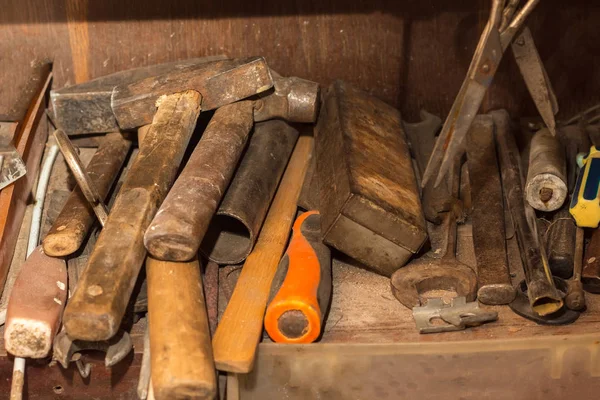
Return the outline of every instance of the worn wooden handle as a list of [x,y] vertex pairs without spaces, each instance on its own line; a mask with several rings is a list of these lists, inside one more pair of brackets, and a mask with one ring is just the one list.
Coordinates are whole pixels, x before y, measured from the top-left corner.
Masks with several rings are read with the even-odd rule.
[[146,261],[146,270],[148,286],[148,303],[150,338],[151,372],[154,392],[157,400],[168,399],[193,398],[212,399],[216,393],[216,375],[214,366],[207,313],[202,284],[199,262],[195,259],[189,262],[182,263],[163,261],[148,257]]
[[62,313],[67,297],[67,273],[66,264],[63,259],[50,257],[44,254],[42,246],[38,246],[30,255],[23,265],[11,292],[7,309],[6,325],[4,335],[5,346],[8,352],[18,357],[37,358],[42,358],[48,355],[60,324]]
[[252,110],[252,101],[242,101],[219,108],[215,113],[185,167],[164,201],[145,234],[144,243],[148,251],[155,258],[172,261],[186,261],[192,259],[196,254],[210,222],[228,186],[243,151],[253,123]]
[[[75,187],[65,205],[43,241],[44,252],[51,256],[67,256],[78,250],[87,236],[96,218],[92,207],[85,198],[79,187]],[[116,132],[107,134],[86,169],[86,170],[100,197],[105,199],[120,171],[131,146],[131,141],[125,139],[121,133]]]
[[309,136],[300,136],[269,211],[253,251],[247,258],[234,291],[213,339],[213,349],[216,365],[219,370],[241,373],[249,373],[253,366],[257,346],[261,336],[266,305],[269,295],[271,284],[286,244],[297,208],[296,204],[303,182],[313,144],[313,138]]
[[65,311],[64,318],[66,331],[71,339],[90,340],[107,340],[117,332],[146,253],[143,243],[143,235],[174,180],[200,111],[201,95],[195,91],[187,91],[166,96],[162,98],[151,127],[118,195],[85,270]]

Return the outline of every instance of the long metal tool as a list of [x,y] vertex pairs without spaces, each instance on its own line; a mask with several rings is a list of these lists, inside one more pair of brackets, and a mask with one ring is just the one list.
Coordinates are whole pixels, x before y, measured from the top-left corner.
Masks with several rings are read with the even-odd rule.
[[522,179],[519,163],[519,155],[514,138],[510,129],[510,117],[505,110],[491,112],[496,128],[496,136],[501,168],[502,184],[506,199],[512,218],[524,267],[528,290],[528,295],[531,307],[537,314],[544,316],[558,311],[563,305],[562,298],[556,288],[548,265],[544,248],[536,228],[534,208],[525,203],[524,199]]
[[[439,185],[444,177],[448,172],[465,138],[471,124],[481,105],[486,92],[492,81],[502,57],[506,49],[523,26],[525,20],[539,2],[539,0],[529,0],[513,17],[515,2],[509,3],[509,9],[504,8],[504,0],[492,0],[490,17],[480,39],[466,77],[445,122],[423,177],[422,184],[423,188],[437,172],[435,186]],[[527,82],[535,80],[537,85],[544,83],[548,86],[547,93],[552,93],[545,71],[538,57],[516,57],[517,64],[528,63],[520,71],[526,70],[524,77]],[[539,109],[548,110],[542,113],[546,123],[553,132],[555,127],[554,116],[555,108],[550,96],[539,96],[537,91],[533,91],[532,96]],[[531,68],[530,63],[538,67]],[[525,36],[525,41],[531,36]],[[502,21],[505,10],[504,21]]]
[[505,236],[505,215],[499,169],[494,136],[494,123],[492,117],[488,115],[479,115],[475,120],[468,134],[466,147],[467,151],[469,174],[469,181],[471,186],[472,208],[471,215],[473,230],[473,242],[477,264],[478,286],[478,300],[485,304],[508,304],[513,300],[516,294],[515,290],[511,283],[509,272]]

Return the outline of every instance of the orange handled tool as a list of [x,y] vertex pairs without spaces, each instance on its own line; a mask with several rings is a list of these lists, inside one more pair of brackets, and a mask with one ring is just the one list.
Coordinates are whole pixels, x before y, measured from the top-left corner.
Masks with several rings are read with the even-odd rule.
[[294,223],[292,237],[286,252],[279,265],[277,273],[273,281],[272,294],[276,293],[272,299],[267,309],[264,321],[265,329],[273,341],[284,343],[310,343],[314,341],[320,336],[324,315],[329,304],[331,292],[331,258],[329,248],[322,243],[320,231],[320,214],[316,211],[308,211],[299,216]]

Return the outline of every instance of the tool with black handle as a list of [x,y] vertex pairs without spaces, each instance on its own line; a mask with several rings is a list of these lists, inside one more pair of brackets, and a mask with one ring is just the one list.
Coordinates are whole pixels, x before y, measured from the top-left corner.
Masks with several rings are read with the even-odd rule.
[[272,299],[267,309],[264,322],[265,328],[272,340],[281,343],[310,343],[315,341],[321,334],[324,316],[328,307],[331,295],[331,257],[329,248],[322,243],[320,229],[320,214],[316,210],[311,210],[300,215],[294,223],[292,237],[274,279],[271,293]]

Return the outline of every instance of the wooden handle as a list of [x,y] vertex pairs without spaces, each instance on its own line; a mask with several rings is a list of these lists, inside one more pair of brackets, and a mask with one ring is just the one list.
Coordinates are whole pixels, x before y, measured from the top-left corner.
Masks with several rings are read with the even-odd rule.
[[265,319],[265,329],[273,341],[280,343],[312,343],[320,336],[323,318],[327,307],[331,291],[331,261],[329,248],[321,242],[320,219],[319,212],[313,210],[300,215],[294,224],[292,238],[274,279],[271,294],[276,293],[266,310]]
[[245,262],[237,284],[213,339],[213,349],[216,365],[219,370],[242,373],[249,373],[253,366],[256,349],[262,333],[263,320],[272,280],[285,247],[296,211],[296,206],[300,190],[302,186],[313,144],[313,138],[309,136],[300,136],[267,216],[254,249]]
[[116,199],[105,226],[100,234],[87,266],[65,310],[64,322],[68,335],[73,339],[96,341],[109,339],[117,332],[146,254],[143,242],[143,235],[174,179],[200,112],[201,95],[193,90],[162,97],[152,125]]
[[[65,205],[43,241],[44,251],[51,256],[67,256],[78,250],[87,236],[96,218],[92,207],[87,201],[80,188],[76,187],[71,194]],[[100,196],[104,200],[120,171],[131,146],[131,141],[125,139],[120,132],[107,134],[86,169],[89,176]]]
[[60,324],[62,312],[67,298],[67,271],[64,259],[50,257],[43,253],[42,246],[38,246],[27,259],[23,265],[12,289],[7,308],[6,326],[4,336],[6,350],[14,356],[32,358],[42,358],[48,355]]
[[199,262],[195,259],[185,263],[161,261],[148,256],[146,263],[146,270],[148,286],[148,303],[152,384],[156,399],[204,398],[211,399],[216,395],[216,376],[212,352],[209,327]]
[[185,167],[164,201],[145,234],[144,243],[150,254],[155,258],[172,261],[186,261],[192,259],[196,254],[210,222],[228,186],[243,151],[253,123],[252,110],[252,101],[243,101],[219,108],[215,113]]

